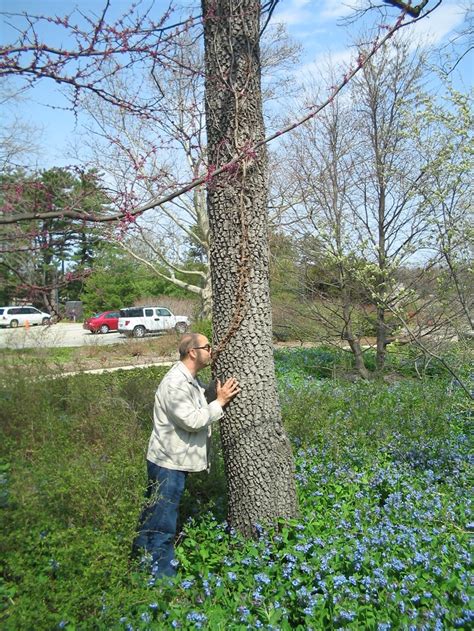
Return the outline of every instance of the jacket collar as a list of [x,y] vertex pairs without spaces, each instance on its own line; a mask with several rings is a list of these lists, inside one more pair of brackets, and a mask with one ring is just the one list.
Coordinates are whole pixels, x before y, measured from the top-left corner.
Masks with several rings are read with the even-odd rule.
[[180,361],[178,361],[176,365],[177,369],[185,376],[189,383],[196,385],[198,384],[197,379],[192,375],[187,367]]

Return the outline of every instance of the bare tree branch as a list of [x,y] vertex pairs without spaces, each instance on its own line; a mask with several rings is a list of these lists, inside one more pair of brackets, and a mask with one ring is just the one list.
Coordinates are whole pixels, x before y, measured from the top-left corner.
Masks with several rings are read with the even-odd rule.
[[27,213],[19,215],[1,213],[0,218],[0,224],[9,224],[41,218],[65,217],[98,223],[110,223],[121,219],[125,222],[134,222],[136,217],[151,209],[167,203],[199,186],[206,184],[219,175],[227,173],[231,176],[237,164],[251,162],[256,159],[256,153],[259,148],[292,131],[316,116],[333,101],[336,97],[387,42],[402,28],[414,22],[405,22],[406,14],[404,11],[391,27],[385,27],[386,31],[384,37],[377,37],[368,52],[359,56],[354,67],[348,70],[338,85],[332,87],[330,94],[324,101],[309,108],[308,114],[289,124],[255,144],[245,146],[230,160],[222,165],[209,165],[206,172],[185,185],[166,195],[154,198],[148,202],[135,208],[129,208],[123,209],[103,215],[92,213],[81,213],[71,210],[66,210],[61,213],[56,212],[44,213]]

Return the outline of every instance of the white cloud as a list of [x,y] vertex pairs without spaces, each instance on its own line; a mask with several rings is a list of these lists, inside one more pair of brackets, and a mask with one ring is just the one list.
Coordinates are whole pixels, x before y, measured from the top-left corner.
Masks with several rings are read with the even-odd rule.
[[360,8],[363,0],[347,0],[346,2],[339,0],[325,0],[319,17],[324,20],[336,20],[347,16],[354,12],[354,9]]
[[[333,23],[333,28],[339,19],[346,17],[358,9],[367,7],[367,0],[288,0],[278,5],[274,15],[275,21],[284,23],[291,27],[320,27],[324,24]],[[462,23],[466,7],[466,0],[446,0],[426,18],[421,20],[411,27],[420,36],[428,38],[431,43],[437,43],[451,31]],[[377,20],[377,12],[369,12],[369,16],[375,16],[371,23],[375,24]]]
[[310,72],[315,73],[321,72],[321,68],[330,66],[334,68],[349,68],[351,60],[356,56],[351,49],[342,49],[338,51],[329,51],[319,54],[312,62],[304,64],[300,67],[300,73],[308,73]]
[[364,0],[288,0],[283,4],[281,4],[275,13],[275,20],[292,26],[299,25],[308,25],[308,23],[318,23],[332,21],[342,18],[352,13],[356,7],[360,7]]
[[275,14],[275,20],[292,26],[302,24],[306,24],[313,21],[315,16],[314,11],[310,6],[315,3],[310,0],[289,0],[291,1],[280,6],[288,7],[282,10],[278,10]]

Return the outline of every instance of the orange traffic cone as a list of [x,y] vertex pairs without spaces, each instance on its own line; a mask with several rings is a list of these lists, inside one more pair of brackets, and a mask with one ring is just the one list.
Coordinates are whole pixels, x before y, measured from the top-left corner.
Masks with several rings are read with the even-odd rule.
[[25,330],[28,331],[30,327],[30,324],[28,320],[25,320]]

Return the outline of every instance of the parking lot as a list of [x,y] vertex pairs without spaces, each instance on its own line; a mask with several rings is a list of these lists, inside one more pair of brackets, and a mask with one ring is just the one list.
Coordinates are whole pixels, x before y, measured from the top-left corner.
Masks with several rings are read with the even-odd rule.
[[117,332],[110,332],[106,334],[93,334],[87,331],[82,328],[82,323],[59,323],[48,326],[35,326],[27,328],[21,327],[15,329],[7,328],[0,328],[0,348],[18,348],[16,349],[31,348],[70,347],[95,346],[120,343],[125,342],[127,338]]

